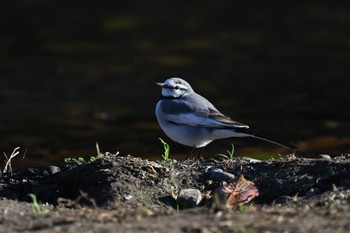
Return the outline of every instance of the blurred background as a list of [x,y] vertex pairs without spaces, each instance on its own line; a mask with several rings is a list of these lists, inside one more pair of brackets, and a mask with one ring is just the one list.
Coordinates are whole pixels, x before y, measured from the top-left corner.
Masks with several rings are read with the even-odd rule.
[[[350,144],[349,76],[350,46],[350,4],[333,1],[309,1],[301,3],[293,1],[231,1],[227,0],[205,1],[123,1],[13,0],[0,2],[0,151],[9,155],[15,147],[21,147],[21,151],[12,166],[36,166],[48,164],[61,164],[66,157],[89,156],[96,154],[95,142],[99,143],[101,151],[118,152],[153,159],[159,159],[163,149],[158,138],[162,138],[170,144],[172,157],[184,158],[192,149],[177,144],[166,137],[157,124],[154,112],[156,103],[160,95],[160,88],[153,83],[177,76],[188,81],[197,92],[207,97],[223,113],[238,121],[248,124],[258,132],[291,142],[300,149],[296,156],[313,157],[323,154],[334,156],[349,152]],[[232,142],[235,146],[235,156],[286,155],[289,151],[274,145],[254,139],[243,138],[219,140],[211,143],[204,152],[204,157],[228,151]]]

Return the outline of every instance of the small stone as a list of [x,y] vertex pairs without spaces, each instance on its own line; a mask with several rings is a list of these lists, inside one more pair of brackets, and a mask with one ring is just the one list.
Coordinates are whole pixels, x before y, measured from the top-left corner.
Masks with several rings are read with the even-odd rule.
[[130,194],[128,194],[124,196],[125,200],[129,201],[130,200],[134,197]]
[[330,156],[326,154],[320,154],[319,156],[324,159],[327,160],[331,160],[332,159],[331,156]]
[[60,168],[56,166],[49,166],[50,173],[53,174],[60,172]]
[[197,206],[201,201],[203,197],[200,191],[196,189],[182,189],[177,197],[177,202],[179,206],[181,209],[190,208]]
[[220,169],[214,169],[207,171],[203,176],[203,178],[206,180],[212,179],[210,180],[219,181],[230,181],[234,179],[236,177],[232,174],[227,172],[225,172]]
[[311,188],[306,192],[305,197],[308,198],[309,198],[320,193],[320,190],[317,188]]

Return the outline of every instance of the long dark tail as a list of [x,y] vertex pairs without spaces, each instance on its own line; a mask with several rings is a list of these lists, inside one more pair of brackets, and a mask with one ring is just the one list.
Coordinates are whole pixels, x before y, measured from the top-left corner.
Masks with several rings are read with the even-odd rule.
[[281,142],[280,140],[276,140],[264,135],[258,134],[249,130],[250,129],[242,129],[241,132],[247,134],[247,136],[248,136],[262,140],[278,145],[284,147],[293,151],[294,153],[297,149],[297,147],[286,142]]

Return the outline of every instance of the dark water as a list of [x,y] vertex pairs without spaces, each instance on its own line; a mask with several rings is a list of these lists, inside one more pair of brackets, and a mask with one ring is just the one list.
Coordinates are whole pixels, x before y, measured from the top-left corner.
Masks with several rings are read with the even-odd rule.
[[[9,1],[1,3],[0,12],[0,108],[0,150],[8,154],[17,146],[27,150],[25,159],[14,161],[13,166],[52,164],[61,163],[65,157],[94,155],[96,141],[102,150],[146,157],[160,156],[162,149],[158,137],[170,142],[173,155],[187,154],[190,149],[174,144],[159,129],[154,114],[155,105],[161,90],[153,83],[164,81],[167,77],[178,76],[190,82],[195,90],[209,99],[224,113],[260,132],[290,141],[299,146],[299,156],[316,156],[321,153],[336,155],[349,152],[350,144],[349,76],[350,46],[350,5],[341,3],[320,1],[300,3],[295,2],[237,1],[187,1],[183,3],[176,1],[97,1]],[[215,142],[209,145],[204,154],[223,153],[234,143],[237,156],[289,152],[269,144],[250,139],[230,139]]]

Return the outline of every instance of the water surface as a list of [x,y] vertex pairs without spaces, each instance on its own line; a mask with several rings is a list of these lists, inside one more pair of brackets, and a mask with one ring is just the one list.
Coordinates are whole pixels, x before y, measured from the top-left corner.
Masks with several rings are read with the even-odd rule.
[[[322,152],[333,156],[349,152],[349,85],[350,35],[347,29],[350,22],[350,7],[339,3],[317,2],[300,3],[288,2],[270,3],[258,1],[239,2],[229,1],[189,1],[180,4],[174,1],[130,2],[100,1],[9,1],[0,7],[0,87],[0,133],[0,150],[8,154],[17,146],[27,151],[25,157],[14,162],[14,166],[53,164],[61,163],[65,157],[95,155],[95,142],[100,144],[100,150],[153,158],[161,155],[162,149],[158,136],[170,143],[173,155],[184,156],[191,150],[171,141],[161,132],[154,115],[154,109],[161,90],[154,84],[173,76],[179,76],[190,82],[195,90],[209,99],[224,113],[241,122],[247,123],[256,131],[292,142],[298,146],[300,156],[317,156]],[[289,154],[284,149],[252,139],[229,139],[215,142],[209,145],[204,155],[223,153],[234,143],[237,156],[272,154]]]

